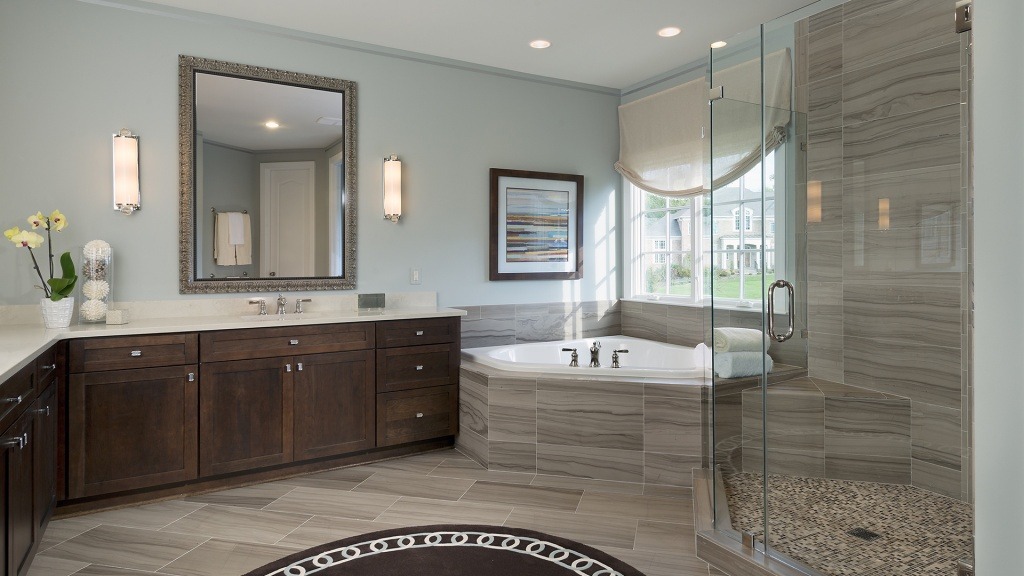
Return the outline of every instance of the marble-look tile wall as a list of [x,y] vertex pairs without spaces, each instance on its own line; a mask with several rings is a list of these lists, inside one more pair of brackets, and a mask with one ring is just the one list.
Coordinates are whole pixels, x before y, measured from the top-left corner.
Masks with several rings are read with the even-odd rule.
[[970,332],[968,179],[966,175],[967,125],[967,70],[963,67],[961,39],[953,32],[951,3],[943,0],[854,0],[798,23],[797,71],[797,101],[807,114],[807,179],[821,184],[821,219],[806,222],[809,353],[809,375],[910,399],[911,480],[914,485],[959,498],[970,498],[969,376]]
[[460,431],[455,444],[461,451],[491,470],[646,484],[687,489],[691,487],[691,470],[703,465],[702,394],[705,390],[703,379],[659,383],[644,379],[556,377],[523,373],[512,376],[479,364],[464,363],[460,372]]
[[467,311],[467,316],[462,318],[462,348],[469,348],[615,335],[621,334],[619,301],[585,301],[508,305],[454,306]]

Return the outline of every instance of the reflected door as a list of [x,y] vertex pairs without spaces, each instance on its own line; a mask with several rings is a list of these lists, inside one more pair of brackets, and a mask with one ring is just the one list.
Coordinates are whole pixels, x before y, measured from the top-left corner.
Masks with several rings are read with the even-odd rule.
[[260,275],[273,277],[303,277],[314,276],[315,184],[314,162],[260,163],[261,172]]

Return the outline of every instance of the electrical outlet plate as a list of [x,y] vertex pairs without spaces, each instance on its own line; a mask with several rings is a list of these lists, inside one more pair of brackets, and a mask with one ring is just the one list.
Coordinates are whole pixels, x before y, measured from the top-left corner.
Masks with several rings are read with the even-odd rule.
[[410,268],[409,281],[410,285],[417,285],[421,284],[421,272],[419,268]]

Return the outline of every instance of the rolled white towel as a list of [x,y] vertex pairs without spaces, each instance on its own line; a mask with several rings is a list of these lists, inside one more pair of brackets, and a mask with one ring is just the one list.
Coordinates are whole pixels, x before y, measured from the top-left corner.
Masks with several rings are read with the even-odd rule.
[[765,352],[772,341],[768,335],[759,330],[745,328],[725,327],[713,329],[713,348],[715,352]]
[[743,352],[734,352],[714,353],[714,368],[716,375],[722,378],[735,378],[760,375],[764,367],[768,373],[773,369],[773,361],[771,357],[760,352],[747,351]]

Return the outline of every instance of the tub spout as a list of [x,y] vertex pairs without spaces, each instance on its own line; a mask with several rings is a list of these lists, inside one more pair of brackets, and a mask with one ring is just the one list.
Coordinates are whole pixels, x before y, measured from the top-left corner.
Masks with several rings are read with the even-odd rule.
[[561,351],[571,352],[571,358],[569,366],[572,367],[579,367],[578,360],[578,356],[577,349],[573,348],[562,348]]
[[599,358],[599,354],[601,346],[600,342],[595,340],[589,350],[591,355],[589,367],[595,367],[599,368],[601,366]]

